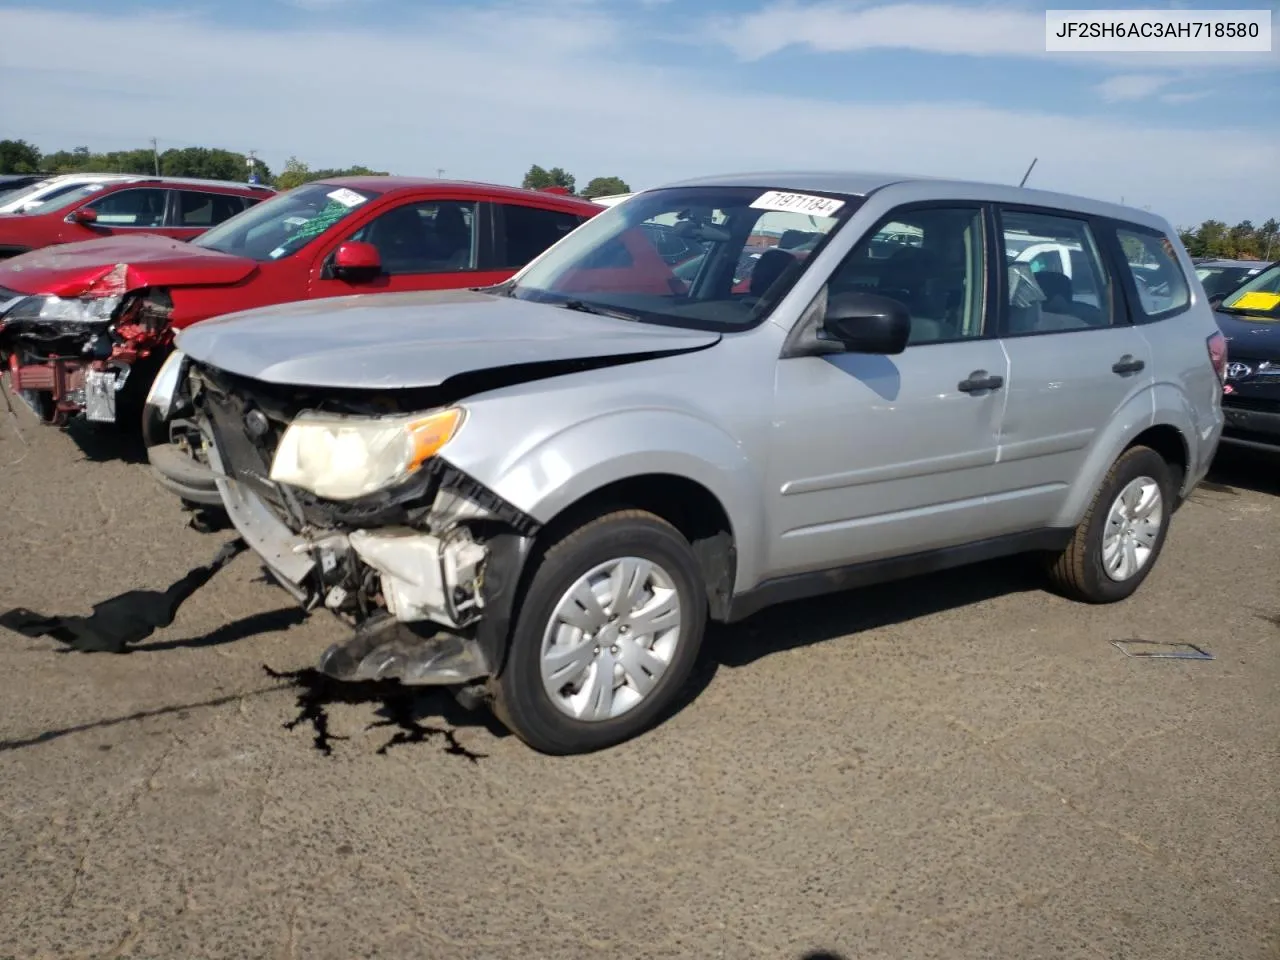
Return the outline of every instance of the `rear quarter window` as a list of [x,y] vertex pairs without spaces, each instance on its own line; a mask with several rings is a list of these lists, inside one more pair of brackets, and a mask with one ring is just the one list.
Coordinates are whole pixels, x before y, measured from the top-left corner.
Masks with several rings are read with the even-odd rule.
[[1190,284],[1178,261],[1172,241],[1159,232],[1136,226],[1124,225],[1115,230],[1123,260],[1127,266],[1137,294],[1139,312],[1146,320],[1158,320],[1173,316],[1187,309],[1190,303]]

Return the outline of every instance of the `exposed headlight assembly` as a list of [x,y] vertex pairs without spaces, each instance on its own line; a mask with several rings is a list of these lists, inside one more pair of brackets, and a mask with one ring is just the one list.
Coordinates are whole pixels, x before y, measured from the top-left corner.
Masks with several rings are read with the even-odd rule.
[[64,299],[54,295],[35,295],[22,300],[4,316],[5,322],[28,321],[36,320],[53,323],[97,324],[109,321],[122,300],[120,296]]
[[350,500],[390,487],[410,476],[449,442],[464,422],[464,409],[452,407],[426,414],[374,418],[303,412],[288,427],[275,454],[270,472],[271,480],[305,489],[325,499]]
[[147,407],[153,408],[161,420],[167,420],[171,415],[182,386],[182,379],[190,363],[187,357],[181,350],[173,349],[154,378],[145,402]]

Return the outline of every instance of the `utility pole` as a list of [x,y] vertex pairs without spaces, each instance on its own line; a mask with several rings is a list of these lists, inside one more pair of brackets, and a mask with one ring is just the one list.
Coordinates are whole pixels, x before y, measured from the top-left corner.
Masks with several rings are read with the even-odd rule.
[[158,177],[160,176],[160,160],[158,152],[157,138],[152,137],[150,141],[153,147],[153,151],[155,175]]

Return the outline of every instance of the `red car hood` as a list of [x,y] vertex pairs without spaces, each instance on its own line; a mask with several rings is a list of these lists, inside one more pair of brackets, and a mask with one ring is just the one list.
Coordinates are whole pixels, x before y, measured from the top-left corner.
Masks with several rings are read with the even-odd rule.
[[188,243],[153,235],[105,238],[41,248],[0,262],[0,286],[20,293],[53,294],[64,297],[81,296],[92,291],[103,294],[122,293],[132,289],[155,286],[222,285],[240,282],[258,268],[257,261],[195,246]]

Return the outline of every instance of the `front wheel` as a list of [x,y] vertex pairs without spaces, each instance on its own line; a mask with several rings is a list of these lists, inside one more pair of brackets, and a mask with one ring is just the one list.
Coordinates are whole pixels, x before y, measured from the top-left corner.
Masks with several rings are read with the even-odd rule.
[[1137,446],[1127,449],[1112,466],[1067,549],[1052,559],[1049,571],[1053,586],[1065,596],[1090,603],[1108,603],[1123,600],[1135,592],[1151,571],[1163,547],[1175,497],[1173,473],[1165,459],[1149,447]]
[[707,606],[704,582],[689,543],[674,527],[651,513],[629,510],[604,515],[570,532],[546,551],[534,572],[516,620],[504,669],[491,683],[495,713],[520,739],[541,752],[559,755],[585,753],[615,745],[646,731],[672,704],[692,671],[705,629]]

